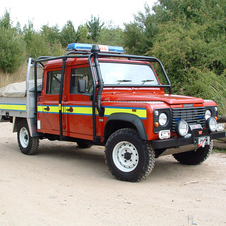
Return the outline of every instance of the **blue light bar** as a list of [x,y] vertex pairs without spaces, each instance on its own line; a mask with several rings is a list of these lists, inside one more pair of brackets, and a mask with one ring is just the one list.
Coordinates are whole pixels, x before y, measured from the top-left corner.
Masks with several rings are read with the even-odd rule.
[[[72,43],[68,45],[67,50],[68,51],[73,51],[71,50],[80,51],[91,52],[92,44],[76,43]],[[125,53],[123,47],[115,46],[99,45],[100,49],[101,52],[112,53]]]
[[92,46],[92,44],[75,43],[72,43],[67,46],[67,51],[73,51],[71,50],[82,51],[89,51],[90,53]]
[[124,48],[123,47],[115,46],[109,46],[109,52],[112,52],[115,53],[113,52],[118,53],[125,53]]

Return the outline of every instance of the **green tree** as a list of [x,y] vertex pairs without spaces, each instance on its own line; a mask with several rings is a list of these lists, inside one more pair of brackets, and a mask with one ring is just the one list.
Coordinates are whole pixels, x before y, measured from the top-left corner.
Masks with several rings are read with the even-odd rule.
[[9,73],[13,72],[19,68],[23,62],[25,58],[25,50],[26,46],[24,42],[23,37],[22,35],[18,34],[17,29],[12,26],[12,22],[10,18],[10,14],[6,11],[4,15],[0,20],[0,68],[5,72],[9,72]]
[[67,22],[65,26],[64,24],[64,27],[62,29],[60,35],[61,33],[61,43],[63,47],[65,47],[70,43],[76,42],[77,41],[77,37],[75,29],[71,20],[70,20],[68,21]]
[[152,46],[153,48],[153,39],[155,35],[158,31],[158,27],[156,22],[155,15],[151,14],[150,12],[150,8],[146,3],[144,7],[145,8],[145,12],[144,13],[140,12],[137,13],[139,14],[134,16],[134,22],[131,22],[127,24],[125,24],[125,32],[124,45],[126,49],[130,54],[145,55]]
[[88,29],[89,33],[88,34],[89,39],[90,39],[95,42],[97,42],[99,36],[102,29],[104,25],[104,22],[101,22],[99,17],[97,18],[98,17],[93,17],[93,15],[91,15],[91,20],[86,22]]
[[225,92],[226,82],[225,78],[226,74],[226,16],[226,2],[222,0],[159,0],[152,9],[155,14],[151,14],[149,8],[145,5],[145,13],[140,12],[134,16],[134,22],[125,25],[125,45],[129,53],[138,54],[145,54],[159,58],[163,63],[171,81],[174,93],[188,95],[192,95],[217,101],[221,112],[226,112],[226,94]]
[[23,31],[24,39],[26,43],[26,47],[27,57],[30,56],[36,58],[40,56],[53,56],[62,55],[62,51],[61,44],[59,43],[49,43],[43,35],[39,32],[37,32],[34,30],[33,23],[29,22],[27,26],[26,24],[23,29]]
[[223,105],[218,103],[222,112],[224,108],[226,96],[224,89],[218,89],[220,83],[225,88],[225,79],[223,79],[225,74],[226,61],[225,57],[226,51],[226,24],[225,9],[226,5],[225,1],[220,0],[210,1],[204,0],[200,1],[192,0],[187,1],[183,0],[179,1],[174,0],[172,1],[160,0],[160,4],[153,8],[155,12],[159,30],[154,39],[154,45],[147,54],[153,55],[161,59],[164,64],[172,83],[174,92],[181,94],[198,96],[204,98],[211,98],[216,101],[223,100]]
[[85,25],[79,25],[78,29],[77,30],[77,41],[81,43],[88,43],[88,36],[89,30],[87,24],[83,24]]
[[102,29],[98,38],[97,42],[100,44],[106,45],[119,46],[123,46],[124,42],[124,34],[123,30],[119,27],[116,27],[111,24],[113,23],[109,23],[107,26]]
[[41,35],[45,38],[46,42],[47,42],[51,44],[60,43],[61,39],[60,32],[60,30],[57,25],[50,27],[47,25],[43,25],[41,29]]
[[11,29],[12,27],[12,22],[10,17],[10,13],[6,10],[4,15],[0,20],[0,26],[6,29]]

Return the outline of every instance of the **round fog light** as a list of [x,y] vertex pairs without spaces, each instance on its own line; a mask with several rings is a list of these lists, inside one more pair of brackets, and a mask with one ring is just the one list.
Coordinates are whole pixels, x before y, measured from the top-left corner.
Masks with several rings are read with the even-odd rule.
[[211,130],[209,131],[213,132],[217,130],[217,122],[215,118],[211,117],[207,120],[207,127]]
[[180,120],[177,124],[176,128],[176,132],[178,136],[182,136],[183,137],[187,135],[189,130],[189,127],[187,122],[183,120]]

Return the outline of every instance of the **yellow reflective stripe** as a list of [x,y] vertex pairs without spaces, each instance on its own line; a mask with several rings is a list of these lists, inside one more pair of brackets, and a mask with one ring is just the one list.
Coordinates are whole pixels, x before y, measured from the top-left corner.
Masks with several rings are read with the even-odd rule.
[[[59,106],[55,105],[54,106],[52,105],[48,105],[50,106],[45,105],[41,106],[43,105],[38,105],[37,109],[39,113],[40,112],[53,113],[59,113]],[[47,107],[49,107],[49,110],[47,110]]]
[[38,105],[37,110],[38,112],[42,112],[43,110],[43,106]]
[[15,104],[0,104],[0,110],[6,110],[21,111],[26,111],[26,105],[24,104],[17,104],[19,105]]
[[109,116],[114,113],[127,113],[136,115],[141,118],[146,119],[147,117],[147,113],[146,109],[136,108],[125,108],[121,107],[123,108],[111,107],[106,107],[105,110],[105,116]]
[[[105,116],[107,117],[114,113],[127,113],[136,115],[141,118],[144,119],[148,118],[147,117],[147,112],[145,108],[135,108],[111,107],[105,107]],[[64,114],[68,114],[87,115],[92,115],[92,107],[90,106],[62,106],[62,111]],[[46,110],[47,106],[38,106],[38,112],[53,113],[58,113],[60,108],[58,108],[60,107],[56,105],[54,106],[49,106],[49,111]],[[98,114],[97,108],[95,113]],[[73,111],[68,111],[71,109],[73,109]]]
[[59,112],[59,106],[50,106],[49,108],[50,110],[49,111],[45,110],[46,112],[57,113]]
[[[92,107],[89,106],[85,107],[75,106],[77,107],[73,106],[65,106],[67,107],[63,107],[65,113],[71,114],[75,114],[88,115],[92,115]],[[70,112],[71,111],[67,111],[72,108],[74,110]]]

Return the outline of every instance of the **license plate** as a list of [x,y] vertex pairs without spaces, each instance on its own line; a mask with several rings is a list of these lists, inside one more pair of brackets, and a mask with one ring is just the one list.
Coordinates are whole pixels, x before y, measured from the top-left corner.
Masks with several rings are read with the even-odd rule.
[[196,139],[199,139],[197,141],[197,145],[200,147],[205,147],[205,145],[209,145],[210,143],[210,137],[208,136],[204,137],[200,137]]

